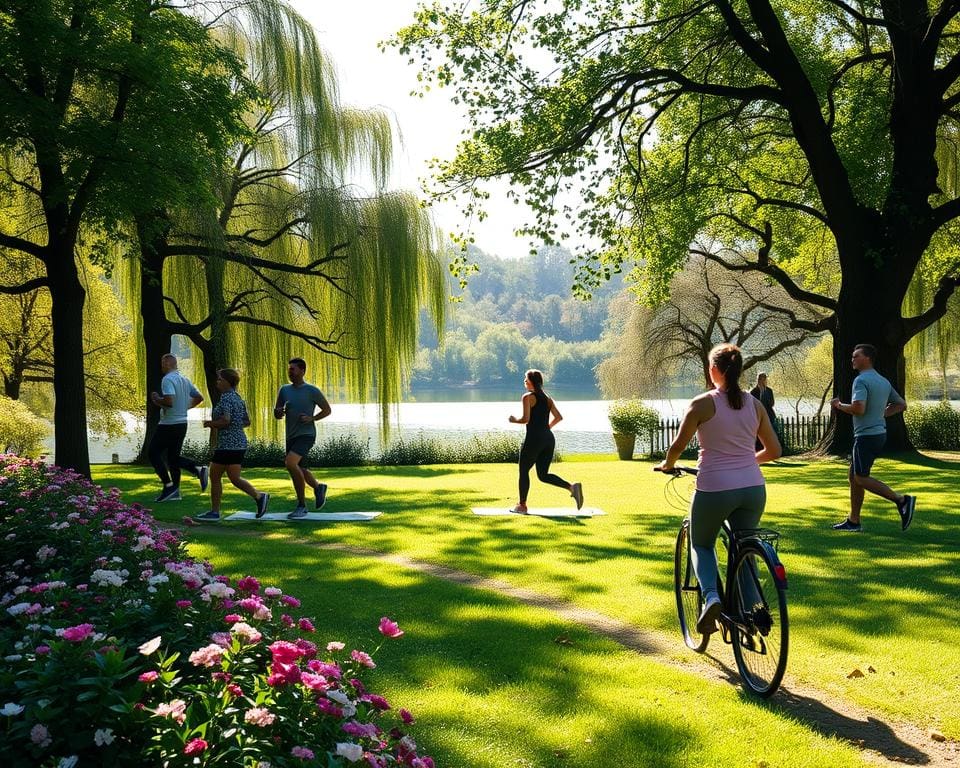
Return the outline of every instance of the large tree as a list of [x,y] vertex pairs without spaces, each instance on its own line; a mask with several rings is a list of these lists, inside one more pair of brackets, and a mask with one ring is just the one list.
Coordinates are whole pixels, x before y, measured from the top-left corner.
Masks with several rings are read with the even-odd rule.
[[[242,59],[258,94],[243,117],[247,128],[213,178],[214,204],[157,210],[138,219],[139,257],[128,274],[131,300],[139,296],[149,390],[156,388],[159,354],[168,350],[172,334],[186,335],[197,348],[211,401],[217,402],[216,370],[228,366],[264,371],[245,380],[245,393],[262,408],[271,398],[292,354],[323,363],[317,379],[363,401],[375,390],[386,423],[389,405],[399,400],[406,375],[412,370],[421,308],[425,306],[441,326],[446,295],[445,271],[431,219],[414,195],[387,190],[392,148],[391,123],[382,111],[347,108],[340,105],[333,67],[318,45],[311,27],[282,0],[219,3],[219,14],[209,17],[210,30]],[[354,183],[357,179],[371,186],[369,191]]]
[[[901,309],[912,279],[930,245],[945,240],[960,212],[960,198],[938,186],[937,144],[960,122],[960,2],[808,0],[787,4],[761,0],[666,0],[652,3],[617,0],[566,0],[559,2],[485,0],[479,3],[424,6],[395,42],[419,64],[425,83],[454,84],[472,125],[455,158],[438,167],[442,187],[471,191],[484,179],[507,175],[539,214],[532,231],[551,239],[558,210],[571,209],[581,232],[604,246],[585,255],[580,282],[585,289],[626,262],[638,265],[637,276],[651,297],[659,298],[691,249],[737,270],[758,271],[779,282],[793,298],[819,311],[823,319],[813,325],[796,318],[796,327],[829,331],[834,337],[834,392],[848,398],[852,379],[849,357],[853,344],[869,340],[879,348],[879,369],[904,389],[904,344],[942,315],[960,279],[960,260],[950,255],[931,264],[935,292],[917,313],[906,317]],[[840,260],[841,281],[835,292],[823,291],[796,268],[796,260],[817,241]],[[829,448],[840,451],[850,442],[850,421],[843,416],[831,433]],[[895,419],[890,444],[907,445],[901,419]],[[707,241],[723,246],[710,250],[697,245]]]
[[9,0],[0,7],[0,178],[1,191],[24,193],[40,223],[0,232],[0,247],[32,257],[43,267],[41,277],[0,285],[0,292],[20,295],[45,286],[50,294],[54,369],[56,461],[60,464],[89,474],[83,345],[85,291],[78,271],[77,248],[83,230],[91,236],[109,238],[121,222],[137,212],[205,196],[205,182],[239,127],[239,112],[245,102],[231,86],[241,75],[239,59],[209,35],[203,23],[179,10],[190,3],[161,0]]

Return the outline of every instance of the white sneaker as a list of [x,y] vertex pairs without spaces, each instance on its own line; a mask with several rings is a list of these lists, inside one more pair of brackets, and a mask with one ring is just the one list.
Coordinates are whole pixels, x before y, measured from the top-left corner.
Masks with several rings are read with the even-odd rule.
[[573,484],[572,483],[571,494],[575,501],[577,510],[581,509],[583,505],[583,492],[581,483],[578,482]]

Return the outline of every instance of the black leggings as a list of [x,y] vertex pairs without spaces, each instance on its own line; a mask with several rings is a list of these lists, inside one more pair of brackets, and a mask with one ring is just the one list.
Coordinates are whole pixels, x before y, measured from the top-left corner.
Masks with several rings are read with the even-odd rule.
[[519,500],[522,504],[526,503],[530,485],[529,471],[535,464],[538,479],[542,482],[569,490],[569,484],[557,475],[549,473],[550,464],[553,458],[555,446],[555,439],[552,431],[548,431],[539,435],[527,435],[521,448],[519,460]]
[[151,463],[164,485],[170,485],[179,486],[181,477],[181,469],[185,469],[195,476],[199,475],[198,465],[191,459],[180,456],[187,429],[187,423],[181,424],[158,424],[148,449],[148,456]]

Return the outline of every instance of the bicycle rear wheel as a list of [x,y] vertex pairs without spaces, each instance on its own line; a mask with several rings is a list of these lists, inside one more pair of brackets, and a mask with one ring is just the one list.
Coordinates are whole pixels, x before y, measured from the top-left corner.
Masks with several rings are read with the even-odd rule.
[[694,571],[690,553],[689,520],[684,520],[678,533],[675,552],[674,575],[675,592],[680,626],[685,644],[694,651],[703,652],[709,641],[709,635],[702,635],[695,629],[703,603],[701,590]]
[[747,542],[741,547],[735,562],[733,580],[730,584],[733,627],[732,644],[737,666],[745,686],[754,693],[764,698],[771,696],[780,685],[786,668],[789,640],[789,628],[785,588],[780,586],[774,574],[774,564],[762,546]]

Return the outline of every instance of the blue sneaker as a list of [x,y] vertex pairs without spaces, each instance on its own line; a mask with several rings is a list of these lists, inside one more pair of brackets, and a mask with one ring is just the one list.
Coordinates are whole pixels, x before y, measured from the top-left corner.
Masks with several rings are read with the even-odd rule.
[[195,515],[193,519],[198,522],[220,522],[221,518],[220,513],[212,511],[207,512],[196,516]]
[[859,523],[854,523],[847,518],[842,522],[832,526],[832,530],[851,532],[862,532],[862,525]]
[[154,501],[158,502],[177,501],[181,500],[180,490],[178,486],[166,486]]

